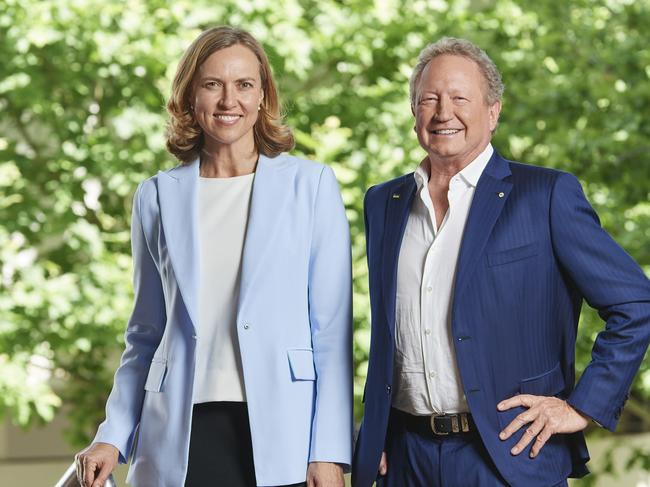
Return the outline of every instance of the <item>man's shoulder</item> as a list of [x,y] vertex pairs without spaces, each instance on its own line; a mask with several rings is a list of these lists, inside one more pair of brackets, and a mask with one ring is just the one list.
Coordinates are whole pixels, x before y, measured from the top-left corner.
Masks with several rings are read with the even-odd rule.
[[564,174],[570,174],[565,171],[549,167],[533,164],[510,160],[503,158],[508,164],[513,177],[516,179],[528,179],[533,178],[542,181],[554,182],[558,177]]
[[395,178],[370,187],[366,193],[365,200],[366,204],[382,201],[386,199],[397,190],[401,189],[404,184],[412,181],[415,185],[413,173],[412,172]]
[[513,191],[528,198],[539,196],[545,201],[549,201],[555,195],[578,194],[583,192],[581,184],[577,177],[571,173],[566,171],[554,168],[519,162],[506,160],[510,170],[510,174],[508,179],[513,185]]

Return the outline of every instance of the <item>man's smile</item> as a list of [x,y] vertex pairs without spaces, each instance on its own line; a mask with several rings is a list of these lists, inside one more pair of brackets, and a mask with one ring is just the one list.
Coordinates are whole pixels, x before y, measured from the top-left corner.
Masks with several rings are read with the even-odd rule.
[[437,130],[433,130],[429,132],[433,134],[436,135],[454,135],[462,131],[462,129],[439,129]]

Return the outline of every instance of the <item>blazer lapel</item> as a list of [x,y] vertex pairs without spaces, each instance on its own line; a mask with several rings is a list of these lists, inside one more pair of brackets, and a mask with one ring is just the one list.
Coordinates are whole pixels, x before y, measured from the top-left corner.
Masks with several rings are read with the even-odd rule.
[[166,238],[166,242],[175,277],[189,316],[195,329],[198,324],[198,293],[199,271],[198,212],[197,203],[198,193],[199,161],[198,159],[187,165],[180,166],[168,172],[159,171],[158,176],[158,183],[159,201],[162,224]]
[[396,282],[399,253],[412,202],[416,192],[416,181],[411,173],[402,183],[398,185],[389,193],[387,205],[382,256],[382,285],[384,306],[390,333],[394,338],[396,295]]
[[240,289],[238,309],[242,309],[248,301],[252,282],[263,267],[268,251],[272,248],[273,238],[281,226],[280,221],[286,213],[285,208],[289,201],[293,189],[292,182],[296,167],[295,162],[281,155],[272,159],[260,154],[253,183],[251,202],[242,259]]
[[479,180],[470,209],[464,232],[458,260],[454,296],[454,303],[458,303],[458,299],[476,267],[491,232],[507,200],[512,188],[512,182],[503,180],[512,174],[507,161],[495,151],[492,156]]

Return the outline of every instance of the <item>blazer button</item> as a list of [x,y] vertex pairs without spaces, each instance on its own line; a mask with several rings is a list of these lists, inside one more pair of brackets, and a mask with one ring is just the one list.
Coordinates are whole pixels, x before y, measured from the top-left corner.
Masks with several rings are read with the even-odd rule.
[[387,383],[386,388],[387,394],[390,394],[391,392],[391,385],[388,385]]

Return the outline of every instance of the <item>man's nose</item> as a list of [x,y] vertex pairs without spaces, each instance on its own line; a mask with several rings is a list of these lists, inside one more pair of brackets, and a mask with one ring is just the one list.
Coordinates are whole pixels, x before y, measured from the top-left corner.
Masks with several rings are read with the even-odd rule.
[[441,97],[438,102],[435,113],[437,120],[441,121],[445,121],[450,120],[453,116],[453,112],[451,108],[451,100],[445,97]]

